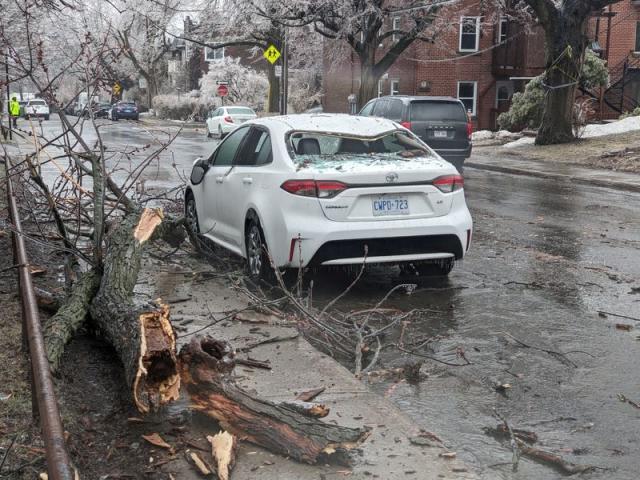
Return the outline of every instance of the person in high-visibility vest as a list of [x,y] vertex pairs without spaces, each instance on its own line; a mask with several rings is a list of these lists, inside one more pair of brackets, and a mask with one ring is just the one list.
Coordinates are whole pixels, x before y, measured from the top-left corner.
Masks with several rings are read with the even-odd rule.
[[14,96],[10,102],[9,105],[9,112],[11,119],[13,123],[13,128],[17,127],[17,118],[19,117],[20,113],[20,105],[15,96]]

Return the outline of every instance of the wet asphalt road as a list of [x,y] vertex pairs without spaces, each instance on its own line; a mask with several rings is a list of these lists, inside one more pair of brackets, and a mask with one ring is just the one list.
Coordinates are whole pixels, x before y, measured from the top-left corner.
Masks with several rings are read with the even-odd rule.
[[[447,279],[422,280],[413,295],[399,294],[392,297],[387,305],[404,309],[425,308],[433,310],[407,326],[407,338],[435,337],[426,353],[455,363],[457,350],[462,349],[472,365],[452,368],[427,360],[422,370],[427,377],[416,385],[390,380],[369,379],[372,387],[393,401],[423,427],[438,433],[457,455],[479,470],[484,479],[560,479],[558,471],[523,458],[518,473],[511,472],[511,453],[508,443],[484,434],[483,428],[495,426],[494,408],[513,426],[536,432],[539,438],[537,446],[563,456],[567,461],[599,467],[588,478],[634,479],[640,466],[640,410],[618,398],[619,393],[640,403],[640,322],[610,315],[598,315],[598,310],[640,318],[640,195],[562,182],[469,169],[465,172],[467,200],[476,225],[471,251]],[[191,129],[184,131],[143,175],[147,188],[167,189],[180,184],[180,175],[188,175],[193,159],[211,152],[217,141],[206,139],[204,132]],[[117,154],[107,163],[120,169],[116,177],[122,179],[151,150],[145,145],[157,146],[149,131],[164,141],[177,127],[158,128],[123,121],[104,129],[103,139],[110,151],[129,149],[130,159]],[[397,283],[409,281],[394,270],[374,270],[343,301],[342,308],[355,308],[376,302]],[[349,281],[326,273],[315,280],[315,302],[326,301],[341,292]],[[402,366],[407,359],[401,354],[388,352],[382,357],[380,367]],[[500,394],[494,385],[508,383],[512,387]],[[47,132],[58,128],[53,120],[43,127]],[[96,133],[86,131],[85,138],[93,142]],[[617,324],[631,325],[630,332],[619,328]],[[58,172],[49,165],[51,177]],[[568,352],[562,357],[552,352]]]

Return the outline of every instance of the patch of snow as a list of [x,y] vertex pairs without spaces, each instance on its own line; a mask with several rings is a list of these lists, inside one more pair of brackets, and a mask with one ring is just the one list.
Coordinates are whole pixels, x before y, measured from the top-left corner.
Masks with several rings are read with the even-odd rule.
[[511,132],[507,130],[501,130],[497,132],[495,132],[495,138],[498,139],[517,138],[521,138],[522,134],[518,132]]
[[475,141],[491,139],[494,137],[495,133],[489,130],[478,130],[480,131],[473,132],[472,135],[472,140]]
[[624,133],[637,130],[640,130],[640,116],[633,116],[620,120],[605,124],[591,124],[586,126],[582,138],[591,138],[608,135]]
[[524,137],[517,140],[507,143],[503,145],[503,148],[516,148],[528,145],[532,145],[535,141],[535,137]]

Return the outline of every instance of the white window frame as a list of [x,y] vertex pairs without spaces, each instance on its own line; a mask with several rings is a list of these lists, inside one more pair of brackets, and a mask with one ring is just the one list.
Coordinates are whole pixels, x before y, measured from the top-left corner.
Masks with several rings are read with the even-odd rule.
[[[208,62],[213,62],[217,61],[222,60],[225,58],[225,47],[221,47],[217,49],[212,49],[208,47],[205,47],[205,61]],[[214,53],[214,57],[210,58],[209,53],[210,55],[210,52],[215,52],[219,50],[222,50],[222,55],[218,58],[216,58]]]
[[378,81],[378,88],[377,97],[380,98],[383,94],[383,86],[384,79],[383,81],[382,79]]
[[[395,31],[400,29],[401,17],[397,16],[392,18],[392,31]],[[399,39],[399,35],[393,32],[392,37],[392,41],[395,42]]]
[[[398,79],[392,79],[394,80],[390,80],[390,90],[389,88],[390,95],[394,96],[395,95],[399,95],[399,84],[400,80]],[[394,88],[394,83],[396,86],[395,90]]]
[[[478,85],[478,81],[467,81],[457,81],[457,88],[456,97],[460,100],[473,98],[473,107],[471,112],[467,112],[472,116],[476,116],[477,110]],[[473,90],[473,97],[460,97],[460,84],[473,84],[474,89]]]
[[[463,52],[476,52],[479,50],[480,30],[480,23],[481,17],[477,16],[460,16],[459,33],[459,46],[458,51]],[[463,27],[466,20],[471,19],[475,20],[475,48],[471,49],[462,49]]]
[[[508,22],[508,18],[503,16],[504,17],[500,17],[498,24],[498,31],[497,44],[501,44],[504,42],[505,43],[508,41],[506,29],[503,30],[503,25],[507,26]],[[505,37],[503,42],[502,39],[503,33]]]

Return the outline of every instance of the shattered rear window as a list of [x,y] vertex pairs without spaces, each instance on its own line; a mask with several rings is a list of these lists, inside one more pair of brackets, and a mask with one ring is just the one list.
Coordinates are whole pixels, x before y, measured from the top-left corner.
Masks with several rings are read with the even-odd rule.
[[384,166],[407,163],[412,163],[419,159],[430,160],[437,158],[432,151],[411,134],[405,131],[398,130],[389,132],[377,137],[357,137],[328,133],[306,132],[294,132],[289,136],[290,148],[294,163],[299,170],[306,167],[327,168],[340,170],[340,166],[353,163]]

